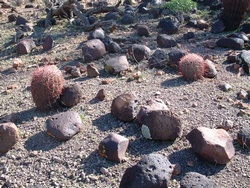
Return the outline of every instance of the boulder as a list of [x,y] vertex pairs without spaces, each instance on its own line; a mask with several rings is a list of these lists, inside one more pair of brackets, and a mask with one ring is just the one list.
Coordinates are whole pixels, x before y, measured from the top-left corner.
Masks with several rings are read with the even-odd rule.
[[148,25],[143,25],[145,24],[141,25],[137,25],[137,34],[142,37],[143,36],[148,37],[150,33],[149,34],[149,30],[147,26]]
[[137,105],[137,101],[136,96],[135,94],[131,92],[132,93],[125,93],[118,96],[112,101],[111,108],[111,113],[118,119],[124,122],[126,122],[133,121],[136,115],[135,109]]
[[48,118],[45,123],[47,134],[53,137],[57,140],[62,141],[66,141],[70,139],[75,135],[80,132],[83,128],[83,124],[80,116],[77,112],[69,111],[68,112],[64,112],[62,113],[56,114]]
[[89,64],[88,66],[87,64],[87,76],[93,78],[94,78],[100,75],[99,71],[98,70],[93,64]]
[[208,178],[204,175],[200,174],[196,172],[187,172],[184,177],[181,179],[180,183],[180,187],[183,188],[213,188],[215,187],[213,181]]
[[36,47],[35,42],[31,39],[24,39],[18,43],[16,47],[17,53],[21,55],[24,54],[29,54],[33,48],[34,49]]
[[18,129],[14,123],[10,122],[5,122],[7,123],[1,123],[0,126],[0,154],[6,153],[7,152],[18,142],[19,138],[19,133]]
[[204,127],[194,128],[190,133],[189,132],[186,136],[187,140],[189,141],[192,146],[193,150],[201,157],[209,162],[219,164],[225,164],[229,162],[235,154],[235,150],[233,144],[233,140],[229,134],[223,129],[212,129]]
[[204,77],[211,78],[213,78],[217,76],[217,71],[213,62],[208,59],[207,58],[204,62],[205,64],[205,68]]
[[151,52],[150,48],[144,45],[137,44],[133,44],[130,48],[129,51],[132,56],[135,60],[135,61],[139,62],[143,60],[144,59],[148,59],[151,53]]
[[106,52],[106,49],[104,43],[99,39],[91,39],[93,40],[89,40],[83,44],[82,50],[82,54],[84,62],[88,62],[99,59],[99,58],[103,57]]
[[125,154],[129,143],[129,139],[116,133],[110,133],[105,139],[100,142],[98,151],[100,156],[108,159],[109,160],[116,162],[123,162],[121,161],[125,159]]
[[168,51],[161,49],[157,49],[150,57],[148,63],[149,63],[149,67],[152,68],[164,68],[168,65],[169,61],[169,58]]
[[239,38],[235,38],[229,37],[230,38],[223,37],[221,38],[218,40],[217,40],[216,44],[218,47],[227,48],[233,49],[236,50],[240,50],[244,48],[244,40],[243,40]]
[[76,105],[81,102],[82,96],[82,91],[79,85],[78,84],[74,84],[69,86],[68,86],[63,89],[62,94],[60,98],[61,103],[65,106],[70,107],[72,107]]
[[164,188],[168,187],[168,184],[171,178],[173,170],[173,166],[172,165],[169,161],[167,157],[160,154],[150,154],[142,157],[140,161],[135,165],[126,169],[125,173],[123,175],[119,188]]
[[108,53],[116,53],[121,51],[121,48],[119,44],[115,42],[112,42],[107,45],[107,49]]
[[48,35],[44,40],[43,45],[42,43],[43,49],[44,51],[51,50],[55,45],[54,41],[51,35]]
[[120,56],[114,57],[108,60],[104,63],[105,71],[112,74],[118,74],[123,71],[126,71],[129,67],[129,63],[126,56],[124,55],[122,56]]
[[178,31],[180,23],[179,22],[177,18],[173,17],[169,17],[165,18],[161,20],[160,21],[157,26],[157,28],[162,28],[162,33],[170,35],[172,34],[176,34]]
[[173,47],[177,45],[177,43],[174,37],[170,36],[166,34],[159,34],[157,37],[157,43],[160,47],[165,48],[169,48]]
[[244,147],[248,149],[250,149],[250,127],[245,127],[243,128],[238,132],[237,137],[238,143]]
[[142,134],[146,139],[161,140],[173,140],[182,135],[182,124],[180,119],[176,114],[172,113],[164,103],[162,100],[158,99],[154,100],[148,101],[146,106],[142,106],[139,112],[136,117],[137,121],[141,125],[141,130]]

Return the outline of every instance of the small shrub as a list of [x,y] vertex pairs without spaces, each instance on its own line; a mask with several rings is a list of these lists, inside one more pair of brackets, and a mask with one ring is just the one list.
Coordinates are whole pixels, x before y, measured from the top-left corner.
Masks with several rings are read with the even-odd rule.
[[37,108],[41,110],[45,110],[55,106],[57,99],[59,99],[63,89],[65,81],[61,72],[55,65],[49,65],[51,66],[46,66],[39,68],[34,71],[32,76],[31,87],[30,87],[32,95],[33,100],[36,105]]
[[171,11],[180,12],[188,12],[196,9],[197,7],[197,6],[196,2],[195,2],[191,0],[171,0],[170,2],[166,4],[166,6],[167,8],[173,10]]
[[201,78],[202,78],[203,75],[205,70],[205,65],[204,60],[201,56],[196,54],[190,53],[181,58],[179,64],[179,69],[184,78],[185,79],[191,81],[195,81]]

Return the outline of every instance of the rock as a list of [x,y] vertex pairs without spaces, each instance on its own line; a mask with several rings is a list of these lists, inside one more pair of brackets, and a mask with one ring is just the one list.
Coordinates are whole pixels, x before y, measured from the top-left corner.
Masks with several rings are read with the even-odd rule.
[[232,86],[227,83],[223,83],[218,86],[224,91],[227,92],[231,90],[232,90]]
[[238,97],[241,99],[248,99],[248,92],[247,91],[242,89],[243,90],[240,90],[239,94],[238,92]]
[[143,14],[147,14],[149,11],[149,7],[148,9],[149,2],[143,2],[139,4],[137,8],[138,9],[138,13]]
[[89,16],[88,19],[88,20],[90,24],[94,24],[96,22],[97,18],[96,17],[92,15],[93,16]]
[[26,4],[24,8],[35,8],[33,4]]
[[129,68],[129,64],[126,56],[124,55],[122,56],[120,56],[114,57],[106,61],[104,65],[106,73],[107,72],[113,74],[118,74],[123,71],[125,71]]
[[196,27],[202,30],[205,29],[206,29],[210,26],[209,25],[205,20],[197,20],[197,24]]
[[245,34],[249,34],[250,32],[250,23],[245,23],[241,25],[240,31],[244,32]]
[[89,34],[88,39],[88,40],[95,39],[100,39],[101,40],[105,38],[105,34],[103,29],[102,28],[98,28],[96,29],[92,32]]
[[83,44],[82,50],[82,54],[84,62],[88,62],[99,59],[100,58],[106,53],[106,49],[104,44],[101,40],[97,39],[91,39],[93,40],[89,40]]
[[44,52],[45,51],[47,51],[52,49],[55,45],[54,41],[51,35],[48,35],[44,40],[43,44],[42,44]]
[[208,178],[205,176],[196,172],[189,172],[185,174],[185,176],[181,179],[180,183],[180,187],[183,188],[213,188],[215,187],[213,181]]
[[186,25],[188,27],[196,27],[197,25],[197,20],[189,20]]
[[16,20],[16,25],[24,25],[29,22],[27,19],[19,15],[18,16]]
[[11,122],[6,122],[8,123],[1,123],[0,126],[0,154],[6,153],[7,152],[18,142],[19,138],[19,133],[18,129],[15,124]]
[[105,139],[100,142],[98,151],[100,156],[108,159],[109,160],[117,162],[122,162],[123,159],[124,161],[126,151],[130,140],[125,137],[115,133],[110,133]]
[[93,66],[95,65],[93,64],[89,64],[87,67],[87,76],[93,78],[94,78],[100,75],[100,74],[97,68]]
[[106,20],[117,20],[119,17],[119,13],[117,12],[110,12],[106,14],[104,18]]
[[183,37],[183,38],[187,40],[195,38],[195,36],[194,32],[188,32],[184,34]]
[[211,32],[214,33],[219,33],[223,32],[225,28],[224,23],[220,20],[218,21],[216,21],[212,26]]
[[180,24],[177,18],[173,17],[168,17],[166,18],[165,18],[161,20],[160,21],[157,27],[158,28],[162,28],[162,33],[170,35],[172,34],[176,34],[177,33],[179,28],[179,24]]
[[166,34],[159,34],[157,37],[157,43],[160,47],[165,48],[169,48],[173,47],[177,45],[177,43],[174,37],[170,36]]
[[119,44],[115,42],[111,42],[109,45],[108,43],[107,50],[109,53],[116,53],[121,51],[121,48]]
[[137,100],[135,94],[133,93],[125,93],[118,96],[114,99],[113,100],[111,106],[111,113],[118,119],[124,122],[126,122],[133,121],[136,115],[135,109],[137,104]]
[[57,140],[62,141],[66,141],[70,139],[75,135],[81,131],[83,127],[83,124],[80,116],[77,112],[69,111],[68,112],[64,112],[62,113],[56,114],[48,118],[45,123],[48,135],[52,136],[53,137]]
[[15,58],[13,59],[13,63],[12,67],[16,69],[20,68],[18,67],[23,67],[24,66],[24,62],[19,58]]
[[9,15],[8,16],[8,22],[14,22],[18,19],[17,18],[15,14],[11,14]]
[[227,48],[233,49],[236,50],[240,50],[244,48],[244,40],[243,40],[239,38],[227,38],[223,37],[221,38],[218,40],[217,40],[216,44],[218,47]]
[[142,157],[140,161],[135,165],[126,169],[125,173],[123,175],[119,188],[164,188],[168,187],[168,184],[171,178],[173,170],[173,165],[169,162],[168,158],[160,154],[150,154]]
[[201,157],[209,162],[217,164],[225,164],[229,162],[235,154],[235,150],[232,142],[233,140],[229,134],[223,129],[212,129],[204,127],[200,127],[194,129],[186,135],[187,140],[189,141],[192,146],[192,149]]
[[141,126],[142,135],[146,138],[148,139],[161,140],[173,140],[175,139],[182,134],[182,125],[181,121],[177,115],[171,112],[168,108],[164,103],[164,102],[159,99],[155,100],[152,100],[148,101],[146,106],[142,106],[139,112],[136,117],[137,121]]
[[229,38],[239,38],[243,40],[244,42],[248,42],[249,40],[247,36],[243,33],[233,33],[226,36]]
[[160,17],[163,11],[163,8],[159,8],[155,7],[157,8],[152,8],[148,10],[149,16],[150,16],[155,19]]
[[137,34],[142,37],[142,36],[149,37],[149,30],[147,26],[148,25],[143,25],[145,24],[141,25],[137,25]]
[[183,51],[179,50],[173,50],[168,53],[169,58],[169,62],[170,66],[174,67],[178,67],[179,66],[179,62],[182,57],[186,55],[187,54]]
[[72,107],[76,105],[81,102],[82,96],[82,91],[79,85],[78,84],[74,84],[69,86],[68,86],[63,89],[62,94],[60,98],[61,103],[65,106],[70,107]]
[[36,47],[35,42],[31,39],[24,39],[18,43],[16,47],[17,51],[17,53],[21,55],[24,54],[29,54],[33,48],[34,49]]
[[96,97],[97,98],[102,101],[105,99],[106,95],[104,89],[100,89],[97,94]]
[[245,127],[243,128],[238,132],[237,137],[238,143],[244,147],[245,148],[250,149],[250,127]]
[[219,127],[216,128],[220,128],[223,129],[227,131],[233,128],[234,126],[234,125],[233,121],[229,120],[223,120],[221,124],[217,126]]
[[144,45],[136,44],[134,44],[130,47],[129,52],[131,56],[132,54],[132,57],[136,60],[134,61],[139,62],[143,60],[144,59],[148,59],[151,53],[151,52],[150,48]]
[[81,74],[80,69],[76,68],[78,67],[73,66],[70,72],[71,76],[75,78],[81,77]]
[[243,68],[244,72],[248,74],[250,73],[249,69],[250,65],[250,50],[243,50],[237,57],[237,64],[238,64]]
[[169,59],[168,52],[165,50],[161,49],[157,49],[151,56],[149,59],[148,64],[149,62],[149,67],[152,68],[164,68],[168,65],[169,61]]
[[181,170],[181,165],[178,163],[174,164],[173,167],[174,169],[172,174],[174,175],[178,175],[181,174],[182,168]]
[[213,62],[208,59],[207,58],[204,62],[205,64],[205,68],[204,77],[211,78],[213,78],[217,76],[217,71]]
[[121,19],[121,23],[125,25],[132,24],[134,23],[134,15],[130,14],[124,14],[124,15]]

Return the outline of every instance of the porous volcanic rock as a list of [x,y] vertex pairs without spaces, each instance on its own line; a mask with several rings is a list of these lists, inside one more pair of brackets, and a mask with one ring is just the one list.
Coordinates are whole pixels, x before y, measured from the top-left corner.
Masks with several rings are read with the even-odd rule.
[[133,121],[136,115],[136,111],[135,110],[137,103],[136,95],[135,94],[131,92],[132,93],[125,93],[118,96],[112,101],[111,108],[111,113],[118,119],[124,122],[126,122]]
[[165,18],[161,20],[160,21],[157,26],[157,28],[162,28],[162,33],[170,35],[172,34],[176,34],[178,32],[180,23],[179,22],[177,18],[173,17],[169,17]]
[[45,123],[48,135],[52,136],[53,137],[57,140],[62,141],[66,141],[70,139],[75,135],[81,131],[83,127],[83,124],[80,116],[77,112],[69,111],[68,112],[64,112],[62,113],[56,114],[48,118]]
[[129,67],[129,63],[126,56],[124,55],[120,56],[117,56],[110,59],[106,61],[104,65],[106,73],[107,72],[113,74],[118,74],[123,71],[127,70]]
[[149,67],[152,68],[160,68],[158,69],[164,68],[168,65],[169,61],[169,58],[168,51],[167,51],[163,49],[156,49],[154,53],[150,56],[148,63],[149,63]]
[[110,133],[105,139],[100,142],[98,151],[100,156],[108,159],[109,160],[117,162],[123,162],[121,161],[125,158],[125,154],[129,143],[129,139],[116,133]]
[[82,97],[82,91],[79,85],[78,84],[75,84],[68,86],[63,89],[62,94],[60,98],[61,103],[65,106],[70,107],[77,105],[81,101]]
[[160,140],[173,140],[175,139],[182,134],[182,124],[180,119],[176,114],[172,113],[164,103],[164,102],[159,99],[155,100],[148,101],[148,103],[146,106],[142,106],[136,118],[138,122],[140,125],[142,124],[141,128],[142,134],[145,138],[149,139]]
[[174,37],[170,36],[166,34],[159,34],[157,37],[157,43],[160,47],[165,48],[169,48],[173,47],[177,45],[177,43]]
[[168,187],[168,183],[170,180],[172,175],[173,169],[173,165],[169,162],[168,158],[160,154],[150,154],[142,157],[140,161],[135,165],[126,169],[125,173],[123,175],[119,188],[164,188]]
[[7,122],[5,123],[1,123],[0,126],[0,154],[8,152],[14,145],[18,142],[19,138],[18,130],[15,124],[11,122]]
[[186,55],[186,53],[184,51],[180,50],[173,50],[168,53],[169,59],[169,65],[173,67],[177,67],[179,66],[179,62],[182,57]]
[[225,164],[229,162],[233,157],[235,154],[235,150],[232,142],[233,140],[229,134],[223,129],[212,129],[205,127],[200,127],[194,129],[186,135],[187,140],[189,141],[192,146],[192,149],[201,157],[209,162],[219,164]]
[[206,176],[196,172],[189,172],[185,174],[185,175],[180,182],[181,188],[213,188],[214,186],[214,185],[213,181],[206,177]]
[[240,145],[241,145],[246,148],[250,149],[250,127],[245,127],[243,128],[239,131],[237,135],[237,139]]
[[18,43],[16,47],[17,51],[17,53],[22,55],[23,54],[29,54],[33,48],[34,49],[36,47],[35,42],[31,39],[24,39],[22,40]]
[[93,40],[89,40],[83,44],[82,50],[82,54],[84,62],[88,62],[101,58],[106,53],[106,49],[104,43],[99,39],[91,39]]

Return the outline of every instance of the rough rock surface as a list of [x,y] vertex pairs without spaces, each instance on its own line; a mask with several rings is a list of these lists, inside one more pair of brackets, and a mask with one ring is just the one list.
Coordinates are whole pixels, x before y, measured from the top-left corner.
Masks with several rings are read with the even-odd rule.
[[136,113],[135,109],[137,104],[135,103],[137,102],[136,97],[134,93],[125,93],[118,96],[112,101],[111,108],[111,112],[114,116],[120,120],[125,122],[129,121],[133,121],[136,115]]
[[101,40],[97,39],[91,39],[93,40],[89,40],[83,44],[82,50],[82,54],[84,62],[89,62],[100,58],[106,53],[106,49],[104,44]]
[[237,137],[239,144],[243,146],[245,148],[246,148],[250,149],[250,127],[245,127],[243,128],[238,132]]
[[166,34],[161,34],[157,36],[157,43],[160,47],[165,48],[169,48],[173,47],[177,45],[177,43],[174,37],[170,36]]
[[207,59],[207,60],[204,61],[205,64],[205,68],[204,77],[211,78],[213,78],[217,76],[217,71],[213,62]]
[[35,42],[31,39],[24,39],[18,43],[16,47],[17,51],[17,53],[21,55],[24,54],[29,54],[33,48],[34,49],[36,47]]
[[42,44],[43,48],[44,52],[45,51],[49,50],[53,48],[55,44],[54,45],[54,41],[51,35],[49,35],[44,39],[43,46]]
[[11,122],[6,122],[8,123],[1,123],[0,126],[0,154],[5,153],[11,149],[18,141],[19,139],[19,135],[18,130],[15,124]]
[[135,165],[131,167],[127,168],[124,174],[120,183],[120,188],[164,188],[168,187],[168,183],[170,180],[172,175],[173,169],[173,165],[169,162],[168,158],[160,154],[150,154],[142,157],[140,161]]
[[69,111],[68,112],[64,112],[57,114],[54,115],[48,118],[45,123],[48,135],[49,135],[53,137],[57,140],[62,141],[66,141],[70,139],[75,135],[81,131],[83,127],[83,124],[80,116],[77,112]]
[[61,103],[65,106],[70,107],[77,105],[81,101],[82,97],[82,91],[79,85],[78,84],[75,84],[68,86],[63,89],[62,94],[60,98]]
[[125,154],[129,143],[129,139],[116,133],[110,133],[105,139],[100,142],[98,151],[100,156],[108,159],[109,160],[117,162],[123,162],[121,161],[125,158]]
[[148,59],[151,53],[150,47],[149,49],[148,47],[144,45],[135,44],[131,46],[130,51],[130,52],[134,59],[138,62],[142,61],[144,59]]
[[183,188],[213,188],[214,186],[214,185],[213,181],[208,178],[204,175],[200,174],[196,172],[189,172],[185,174],[185,175],[182,179],[180,183],[180,187]]
[[233,140],[229,134],[223,129],[212,129],[205,127],[194,128],[190,133],[189,132],[186,136],[186,137],[192,146],[193,150],[200,156],[206,160],[213,163],[220,164],[225,164],[229,162],[234,156],[235,154],[235,150],[232,142]]
[[87,76],[93,78],[99,76],[100,74],[98,70],[94,65],[95,64],[90,64],[88,65],[87,66]]
[[106,73],[107,72],[113,74],[117,74],[128,69],[129,67],[129,63],[126,56],[122,55],[124,56],[120,56],[114,57],[106,61],[104,66],[105,66]]
[[165,68],[169,62],[169,58],[168,53],[166,50],[162,49],[157,49],[150,57],[148,63],[149,63],[149,67],[152,68]]
[[243,40],[239,38],[229,38],[223,37],[221,38],[216,42],[217,46],[224,48],[227,48],[236,50],[240,50],[244,48],[244,40]]

